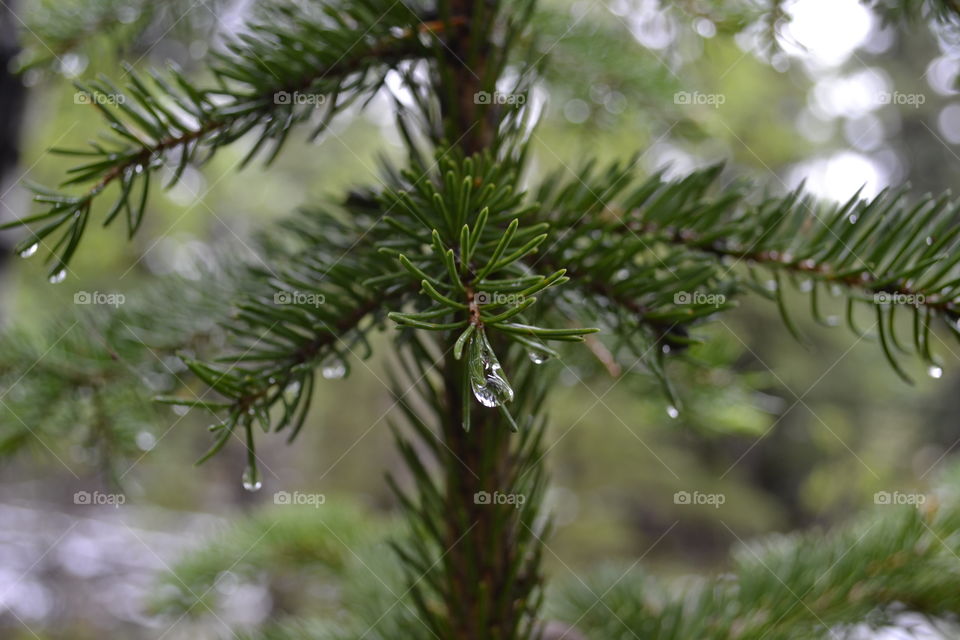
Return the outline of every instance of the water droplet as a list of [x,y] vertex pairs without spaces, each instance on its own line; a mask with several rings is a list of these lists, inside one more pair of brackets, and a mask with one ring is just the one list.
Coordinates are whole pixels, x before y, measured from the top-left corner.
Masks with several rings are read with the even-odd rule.
[[531,348],[527,350],[527,355],[531,362],[538,365],[546,362],[549,358],[549,354],[544,352]]
[[928,246],[932,246],[934,242],[934,240],[932,237],[928,236],[927,238],[926,236],[925,242]]
[[488,407],[496,407],[513,400],[514,393],[502,370],[501,366],[493,350],[488,341],[484,330],[480,329],[471,341],[470,348],[469,374],[472,389],[475,396],[480,403]]
[[144,451],[149,451],[153,449],[156,443],[156,438],[149,431],[142,431],[137,434],[135,439],[137,447]]
[[851,214],[848,216],[848,220],[850,224],[854,224],[858,221],[858,217],[857,214]]
[[243,487],[248,491],[254,492],[260,490],[262,486],[262,482],[259,475],[259,472],[255,465],[248,465],[245,469],[242,476]]
[[661,349],[662,353],[667,354],[671,353],[671,346],[667,344],[662,344]]
[[778,289],[778,283],[774,280],[769,280],[764,285],[767,290],[775,293]]
[[679,411],[676,407],[672,405],[668,405],[666,409],[667,415],[672,419],[676,419],[679,415]]
[[324,378],[329,379],[339,379],[344,377],[346,373],[346,366],[341,362],[337,361],[329,364],[323,367],[321,372]]
[[52,275],[48,279],[50,283],[55,284],[63,282],[65,280],[67,273],[65,269],[63,269]]
[[927,371],[929,376],[932,378],[937,379],[941,378],[943,374],[943,370],[941,366],[935,365],[929,366]]
[[36,254],[39,248],[39,243],[35,243],[20,252],[19,254],[21,258],[28,258]]
[[799,283],[799,290],[805,293],[810,292],[813,288],[813,282],[810,280],[804,280]]

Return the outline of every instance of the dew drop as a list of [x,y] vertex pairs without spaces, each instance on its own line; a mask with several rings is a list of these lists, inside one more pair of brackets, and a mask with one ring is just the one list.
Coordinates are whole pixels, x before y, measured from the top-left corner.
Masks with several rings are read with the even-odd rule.
[[932,378],[937,379],[941,378],[943,374],[943,370],[941,366],[935,365],[929,366],[927,371],[928,375]]
[[253,465],[248,465],[245,469],[242,476],[243,487],[248,491],[253,492],[260,490],[262,486],[262,482],[260,478],[258,469]]
[[36,254],[39,248],[39,243],[34,243],[20,252],[19,254],[21,258],[28,258]]
[[476,399],[486,407],[496,407],[513,400],[514,393],[502,370],[501,366],[493,350],[488,341],[484,331],[480,329],[475,337],[471,340],[470,351],[469,373],[471,386]]
[[137,434],[135,440],[137,447],[144,451],[149,451],[153,449],[156,444],[156,438],[149,431],[142,431]]
[[344,377],[346,373],[346,368],[344,364],[340,362],[334,362],[323,367],[321,372],[323,377],[327,379],[339,379]]
[[667,415],[672,419],[676,419],[679,415],[679,411],[676,407],[672,405],[668,405],[666,409]]
[[65,279],[67,274],[65,269],[62,269],[49,277],[48,281],[53,284],[62,283]]
[[855,224],[858,220],[858,216],[855,214],[851,214],[848,216],[848,220],[850,224]]
[[536,350],[531,348],[527,351],[527,355],[530,361],[537,365],[542,364],[549,359],[549,354],[542,351]]
[[799,285],[799,291],[806,293],[812,291],[813,287],[813,282],[810,280],[802,280]]

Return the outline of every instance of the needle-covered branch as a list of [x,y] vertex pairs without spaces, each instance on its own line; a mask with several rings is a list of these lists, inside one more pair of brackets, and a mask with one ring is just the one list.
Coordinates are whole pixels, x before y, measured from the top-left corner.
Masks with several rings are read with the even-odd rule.
[[679,639],[726,640],[733,637],[778,640],[846,635],[856,629],[896,626],[917,615],[944,622],[945,638],[956,635],[955,621],[960,609],[960,574],[956,571],[960,510],[954,477],[935,494],[924,496],[922,507],[886,505],[856,522],[833,531],[771,538],[740,547],[733,557],[733,567],[721,577],[689,579],[680,584],[667,584],[637,569],[624,576],[622,566],[566,588],[559,611],[594,639],[627,636]]
[[147,206],[153,175],[166,165],[172,171],[164,186],[176,185],[187,165],[207,162],[216,151],[250,134],[251,145],[241,163],[241,167],[262,151],[269,162],[277,156],[295,125],[314,122],[311,138],[321,133],[334,116],[358,100],[369,99],[383,84],[386,74],[406,61],[425,57],[443,23],[424,23],[414,7],[384,0],[366,0],[359,2],[324,4],[309,10],[299,3],[282,3],[264,11],[261,19],[227,44],[226,51],[214,55],[209,70],[213,81],[205,85],[196,84],[175,70],[165,75],[154,73],[148,78],[128,68],[125,88],[105,78],[77,86],[91,106],[99,110],[108,126],[107,132],[84,149],[57,149],[59,153],[78,159],[62,186],[87,185],[81,194],[37,187],[35,199],[45,210],[0,227],[27,226],[31,232],[16,250],[30,255],[41,247],[51,253],[51,280],[63,280],[67,264],[78,247],[99,196],[112,187],[112,204],[101,220],[105,227],[122,215],[131,236],[140,226]]
[[906,347],[896,334],[899,316],[910,316],[913,322],[912,347],[931,366],[937,366],[930,331],[937,324],[960,336],[960,226],[956,221],[957,204],[948,194],[911,201],[902,189],[866,199],[857,195],[839,204],[819,202],[801,190],[777,197],[753,198],[747,184],[720,185],[721,167],[713,167],[670,182],[657,176],[640,182],[627,166],[614,166],[605,171],[588,170],[573,180],[547,179],[539,195],[545,203],[546,220],[557,227],[573,230],[545,253],[547,264],[563,264],[577,285],[580,298],[596,307],[612,302],[614,311],[622,310],[636,322],[613,329],[622,336],[634,326],[647,326],[646,337],[667,346],[681,346],[687,340],[684,326],[728,307],[739,293],[750,290],[775,300],[789,329],[795,329],[784,297],[789,283],[809,298],[813,316],[824,324],[834,324],[822,314],[826,296],[844,296],[848,324],[859,332],[858,313],[868,309],[885,354],[898,372],[905,376],[894,353]]

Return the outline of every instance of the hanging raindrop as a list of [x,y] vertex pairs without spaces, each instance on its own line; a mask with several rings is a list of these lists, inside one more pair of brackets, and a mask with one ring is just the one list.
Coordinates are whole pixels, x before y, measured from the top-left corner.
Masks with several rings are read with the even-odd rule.
[[502,370],[501,366],[489,342],[483,329],[479,329],[471,341],[470,349],[469,373],[471,386],[476,399],[486,407],[496,407],[513,400],[514,393]]
[[53,284],[62,283],[65,279],[67,274],[65,269],[62,269],[49,277],[49,282]]
[[543,351],[533,348],[527,349],[527,355],[530,361],[537,365],[542,364],[550,358],[549,354]]
[[39,243],[35,243],[20,252],[19,254],[21,258],[28,258],[32,256],[37,253],[39,247]]
[[256,466],[251,464],[248,464],[243,473],[242,478],[243,487],[248,491],[253,492],[260,490],[262,486],[262,482],[260,478],[259,472]]
[[667,415],[672,419],[676,419],[679,415],[679,411],[676,407],[672,405],[668,405],[666,409]]
[[927,371],[929,376],[932,378],[937,379],[941,378],[943,374],[943,370],[941,366],[935,365],[929,366]]
[[339,379],[344,377],[346,373],[346,366],[341,362],[335,361],[328,364],[323,367],[321,372],[323,377],[327,379]]

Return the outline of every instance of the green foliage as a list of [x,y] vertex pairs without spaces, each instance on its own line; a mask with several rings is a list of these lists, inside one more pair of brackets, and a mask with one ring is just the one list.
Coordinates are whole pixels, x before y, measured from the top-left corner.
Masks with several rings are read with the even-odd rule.
[[82,158],[62,186],[90,185],[83,194],[73,195],[36,186],[36,198],[47,210],[1,227],[29,225],[31,232],[16,250],[34,253],[41,243],[52,254],[51,281],[60,282],[90,219],[96,198],[109,187],[116,185],[114,202],[102,219],[105,227],[123,213],[130,237],[140,228],[148,201],[152,174],[167,163],[176,168],[166,187],[176,184],[189,164],[203,164],[219,148],[253,132],[257,138],[240,165],[252,160],[268,143],[267,162],[276,157],[294,126],[313,120],[319,105],[324,111],[310,136],[319,136],[335,115],[360,98],[372,96],[383,84],[386,73],[405,60],[422,57],[428,48],[420,39],[422,24],[417,14],[405,4],[372,0],[340,6],[330,5],[305,14],[298,2],[271,5],[262,20],[227,45],[227,53],[216,54],[209,70],[214,82],[207,87],[196,85],[174,69],[168,75],[152,74],[150,81],[128,68],[129,85],[123,91],[106,78],[77,87],[106,120],[110,130],[86,149],[59,149],[55,152]]
[[237,266],[221,255],[222,269],[202,271],[203,278],[218,278],[218,288],[205,287],[202,281],[170,276],[158,281],[146,292],[102,294],[116,306],[93,304],[92,292],[77,292],[79,305],[71,316],[43,325],[40,330],[24,327],[6,332],[0,342],[0,414],[6,427],[0,441],[0,452],[7,455],[28,447],[61,459],[73,444],[82,446],[90,460],[103,468],[109,478],[118,480],[112,467],[123,459],[142,454],[135,437],[153,424],[169,420],[169,409],[150,401],[149,395],[181,390],[191,381],[177,353],[206,351],[223,340],[223,328],[217,323],[234,294],[232,278],[237,277]]
[[[921,507],[883,505],[834,530],[765,538],[741,545],[733,554],[730,569],[719,576],[664,579],[635,566],[628,571],[623,565],[595,570],[580,581],[572,578],[551,595],[549,612],[591,638],[629,637],[722,639],[731,638],[806,638],[849,631],[861,623],[879,629],[906,612],[943,620],[960,613],[956,559],[960,521],[960,505],[954,467]],[[371,514],[333,502],[318,509],[270,508],[207,542],[174,566],[158,587],[156,605],[165,615],[200,617],[221,613],[221,604],[209,594],[225,570],[277,592],[293,582],[302,591],[323,591],[321,587],[335,585],[330,602],[289,602],[291,618],[272,622],[246,636],[263,640],[356,637],[369,629],[369,637],[379,638],[401,629],[411,637],[433,637],[411,613],[391,556],[383,541],[393,536]],[[322,615],[345,604],[348,615]]]
[[178,561],[157,583],[150,607],[153,612],[180,625],[202,625],[225,615],[221,589],[216,588],[224,581],[262,588],[288,615],[264,624],[254,635],[259,638],[355,638],[367,632],[367,638],[388,638],[422,629],[411,613],[410,603],[401,597],[404,592],[402,577],[386,541],[399,533],[397,526],[362,509],[332,498],[314,506],[281,505],[258,511],[249,518],[217,534]]
[[579,295],[568,307],[586,322],[598,322],[658,372],[668,354],[684,349],[692,342],[685,327],[732,305],[738,295],[753,291],[776,302],[789,329],[795,332],[785,301],[788,283],[809,298],[812,315],[825,326],[835,324],[822,313],[824,297],[844,295],[848,325],[860,335],[857,310],[869,309],[884,353],[900,376],[907,377],[895,355],[908,347],[896,336],[897,320],[901,315],[912,318],[914,350],[931,366],[938,367],[931,332],[936,323],[958,336],[958,250],[957,203],[947,195],[910,201],[903,191],[885,192],[868,201],[856,195],[844,204],[818,203],[799,190],[784,196],[756,198],[754,188],[742,183],[720,188],[721,167],[713,167],[667,183],[659,178],[637,181],[629,165],[596,170],[588,168],[573,180],[548,179],[538,195],[552,227],[577,231],[563,235],[543,262],[548,265],[564,265]]
[[951,483],[945,485],[921,507],[887,505],[835,531],[776,536],[743,546],[733,554],[731,571],[713,578],[694,578],[671,582],[658,579],[639,569],[610,568],[582,583],[572,583],[565,588],[556,610],[592,638],[611,638],[625,634],[662,639],[701,638],[705,640],[770,638],[780,640],[844,635],[862,623],[875,629],[892,624],[903,613],[913,613],[943,620],[953,619],[960,610],[960,580],[956,571],[960,509],[956,487]]

